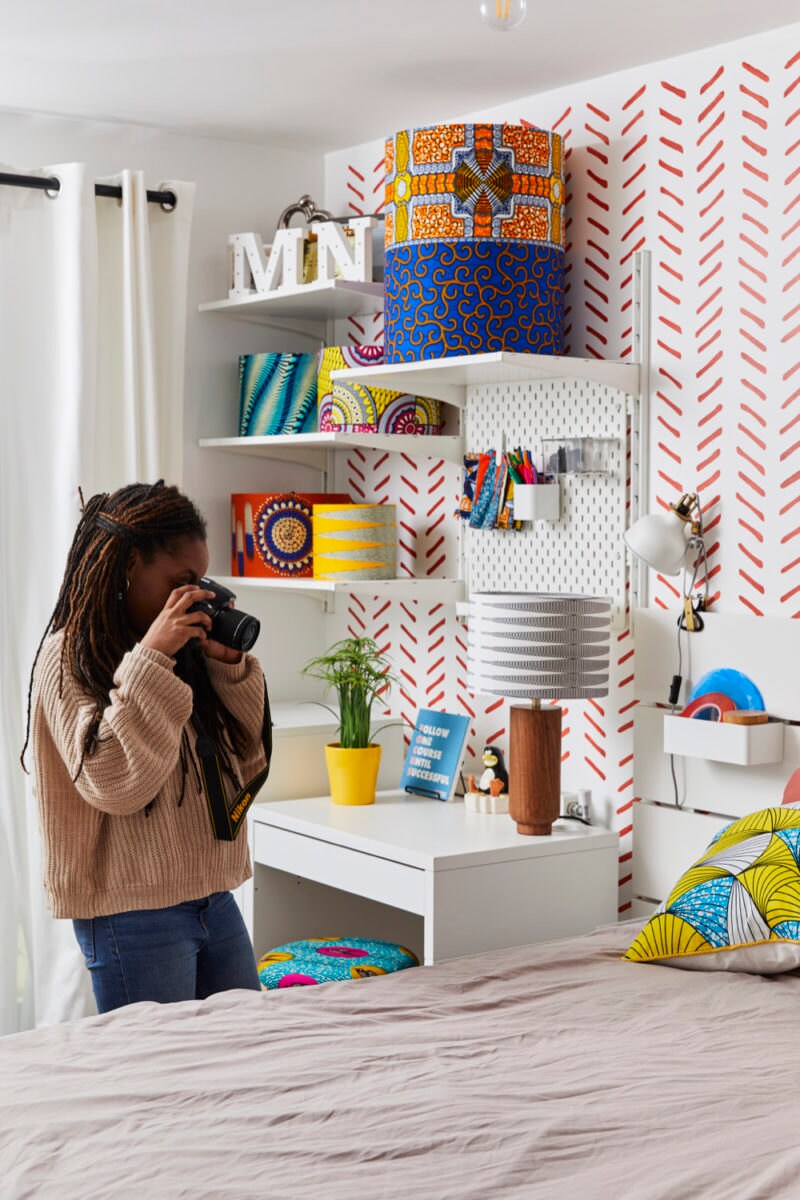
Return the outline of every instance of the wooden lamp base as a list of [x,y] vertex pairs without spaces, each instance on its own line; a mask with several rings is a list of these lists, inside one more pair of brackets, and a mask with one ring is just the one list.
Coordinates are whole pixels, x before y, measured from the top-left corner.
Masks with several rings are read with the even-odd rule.
[[552,824],[560,814],[561,745],[562,709],[555,707],[518,706],[511,706],[509,760],[509,814],[516,823],[518,833],[528,835],[551,835]]

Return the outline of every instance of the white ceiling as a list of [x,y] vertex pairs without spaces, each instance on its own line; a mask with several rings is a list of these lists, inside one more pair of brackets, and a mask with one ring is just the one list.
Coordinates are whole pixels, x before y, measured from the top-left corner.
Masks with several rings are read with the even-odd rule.
[[8,0],[0,15],[0,108],[139,123],[188,133],[329,150],[381,137],[400,127],[446,119],[570,83],[717,44],[800,21],[800,0],[537,0],[530,0],[524,24],[512,33],[493,33],[479,19],[476,0]]

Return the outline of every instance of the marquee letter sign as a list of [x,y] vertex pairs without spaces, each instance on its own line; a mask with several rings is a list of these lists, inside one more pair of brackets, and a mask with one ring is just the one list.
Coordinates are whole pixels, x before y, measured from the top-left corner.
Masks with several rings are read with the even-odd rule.
[[[265,247],[258,233],[242,233],[229,236],[232,279],[228,294],[229,299],[242,299],[255,295],[264,295],[281,288],[302,288],[304,239],[306,231],[300,228],[288,228],[277,231],[270,246]],[[372,216],[352,219],[348,224],[354,235],[352,239],[346,238],[342,227],[335,222],[321,222],[314,225],[318,248],[318,281],[329,282],[336,276],[349,281],[372,282],[372,231],[377,223]]]

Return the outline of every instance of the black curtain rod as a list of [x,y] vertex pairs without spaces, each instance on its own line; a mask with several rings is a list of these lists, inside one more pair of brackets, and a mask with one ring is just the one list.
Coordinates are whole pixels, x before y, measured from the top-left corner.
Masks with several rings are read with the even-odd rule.
[[[29,188],[41,190],[57,195],[61,186],[60,181],[56,177],[51,178],[36,176],[29,176],[0,173],[0,185]],[[171,211],[177,206],[177,198],[173,191],[154,191],[148,190],[146,194],[148,203],[159,203],[165,211]],[[123,194],[122,187],[97,183],[95,187],[95,195],[105,197],[121,199]]]

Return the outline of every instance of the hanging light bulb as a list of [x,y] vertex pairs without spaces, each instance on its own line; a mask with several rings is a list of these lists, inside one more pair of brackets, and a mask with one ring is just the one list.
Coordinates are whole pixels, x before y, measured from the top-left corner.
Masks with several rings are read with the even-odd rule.
[[525,17],[527,8],[526,0],[481,0],[479,7],[481,18],[491,29],[503,32],[512,30],[521,24]]

